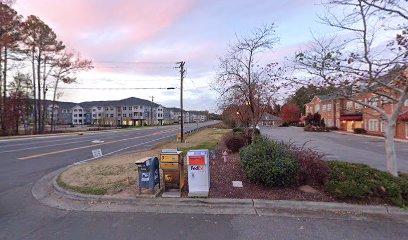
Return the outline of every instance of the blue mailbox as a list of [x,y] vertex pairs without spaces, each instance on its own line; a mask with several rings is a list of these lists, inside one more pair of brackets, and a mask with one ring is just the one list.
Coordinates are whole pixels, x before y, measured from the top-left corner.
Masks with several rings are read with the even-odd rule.
[[158,184],[160,189],[160,182],[159,163],[159,159],[156,157],[146,157],[148,158],[143,158],[136,161],[135,162],[136,166],[137,164],[138,172],[139,194],[141,194],[143,189],[148,190],[150,190],[152,194],[154,194],[156,185]]

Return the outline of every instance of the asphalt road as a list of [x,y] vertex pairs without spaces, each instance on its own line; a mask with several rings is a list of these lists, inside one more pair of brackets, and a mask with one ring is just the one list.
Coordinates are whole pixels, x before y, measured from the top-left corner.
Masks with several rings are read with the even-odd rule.
[[[346,135],[333,132],[307,132],[303,131],[303,128],[291,127],[263,127],[261,130],[262,134],[276,140],[282,140],[286,142],[292,142],[300,146],[305,145],[305,146],[326,154],[326,159],[368,164],[372,167],[382,170],[386,170],[385,158],[385,147],[383,139],[357,135]],[[404,142],[396,142],[396,147],[398,163],[398,169],[401,171],[408,172],[408,143]]]
[[[73,135],[38,137],[12,140],[0,140],[0,239],[125,239],[402,239],[408,235],[407,224],[382,220],[363,221],[346,219],[325,219],[289,217],[281,216],[269,217],[217,215],[159,214],[91,212],[65,211],[44,206],[35,200],[31,193],[31,188],[36,181],[49,172],[70,164],[92,158],[91,150],[101,147],[104,154],[111,153],[119,150],[132,151],[147,148],[167,138],[175,137],[178,131],[178,127],[168,126],[159,128],[123,130],[108,132],[86,133],[82,135]],[[100,145],[95,145],[94,140],[105,141]]]

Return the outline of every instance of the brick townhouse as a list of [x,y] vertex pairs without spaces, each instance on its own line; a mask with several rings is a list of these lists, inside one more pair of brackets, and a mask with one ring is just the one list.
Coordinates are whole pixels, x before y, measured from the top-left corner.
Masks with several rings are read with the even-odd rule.
[[[371,115],[378,115],[370,108],[365,107],[359,104],[341,97],[336,97],[329,95],[318,95],[313,98],[311,102],[305,105],[306,110],[306,114],[319,112],[327,127],[338,127],[340,130],[352,132],[355,128],[362,128],[366,130],[368,134],[382,136],[384,133],[384,123]],[[395,106],[396,105],[369,93],[363,93],[356,97],[358,99],[363,102],[375,105],[390,113]],[[398,119],[396,130],[396,138],[403,139],[408,139],[408,114],[403,114]],[[408,99],[404,104],[402,111],[408,110]]]

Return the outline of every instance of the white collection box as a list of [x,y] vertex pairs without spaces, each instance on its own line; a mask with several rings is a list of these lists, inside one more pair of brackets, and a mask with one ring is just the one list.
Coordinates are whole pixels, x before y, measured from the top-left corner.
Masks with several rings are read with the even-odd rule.
[[209,156],[209,150],[192,150],[187,152],[188,181],[188,187],[189,191],[188,196],[191,197],[208,197],[210,186],[210,179]]

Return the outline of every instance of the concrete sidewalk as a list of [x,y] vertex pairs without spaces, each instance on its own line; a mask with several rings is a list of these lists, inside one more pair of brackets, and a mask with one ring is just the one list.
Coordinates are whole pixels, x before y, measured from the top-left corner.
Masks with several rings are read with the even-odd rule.
[[247,199],[225,199],[203,198],[171,198],[133,197],[135,198],[109,196],[87,195],[71,192],[63,189],[56,184],[56,177],[68,167],[64,167],[43,177],[33,186],[32,191],[33,196],[44,205],[60,209],[74,211],[103,212],[131,212],[156,213],[210,214],[247,215],[270,216],[282,216],[342,219],[365,220],[387,220],[408,223],[408,212],[399,208],[386,206],[372,206],[354,205],[342,203],[314,202],[273,200]]

